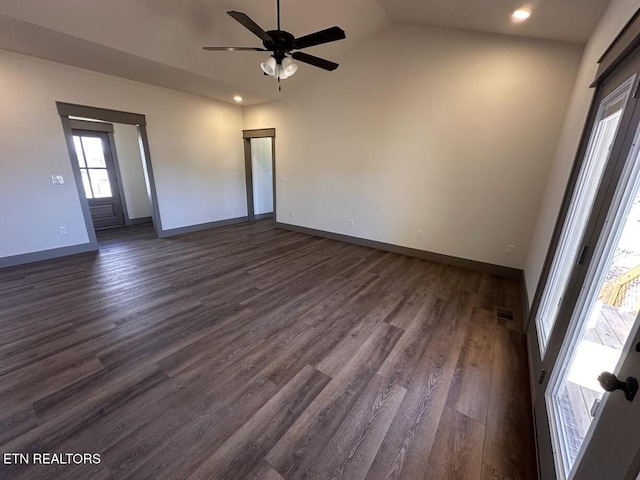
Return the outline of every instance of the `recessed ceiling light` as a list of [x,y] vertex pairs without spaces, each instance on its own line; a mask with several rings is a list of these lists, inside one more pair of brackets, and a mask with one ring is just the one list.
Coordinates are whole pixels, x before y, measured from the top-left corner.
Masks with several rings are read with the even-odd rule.
[[529,18],[531,14],[530,10],[522,8],[518,9],[513,12],[512,17],[515,21],[523,21]]
[[233,97],[233,100],[238,103],[242,102],[243,98],[241,96],[237,95]]

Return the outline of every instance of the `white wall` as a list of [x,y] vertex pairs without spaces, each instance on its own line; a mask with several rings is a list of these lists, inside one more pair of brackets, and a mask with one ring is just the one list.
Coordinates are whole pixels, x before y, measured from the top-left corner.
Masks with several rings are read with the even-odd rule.
[[640,6],[637,0],[612,0],[586,45],[560,137],[549,176],[531,245],[530,251],[526,261],[525,272],[529,301],[533,301],[535,293],[568,180],[578,147],[579,141],[593,96],[594,90],[588,86],[594,81],[597,70],[597,61]]
[[[279,221],[510,267],[523,268],[539,207],[581,55],[581,48],[577,45],[425,27],[392,26],[343,58],[339,69],[279,102],[244,109],[245,128],[276,127],[277,175],[285,175],[285,183],[277,182],[277,213]],[[517,245],[515,256],[505,256],[506,244]],[[417,230],[424,231],[422,240],[417,238]],[[354,227],[348,227],[348,219],[354,219]]]
[[[242,113],[239,107],[175,91],[45,61],[0,50],[0,212],[0,257],[86,243],[88,239],[55,100],[145,114],[163,229],[169,229],[246,215],[243,151],[241,132],[243,126]],[[61,186],[52,185],[51,174],[63,174],[67,182]],[[58,226],[67,226],[68,236],[58,235]]]
[[114,124],[114,139],[118,158],[118,162],[123,184],[122,186],[124,193],[127,209],[129,219],[136,219],[152,216],[152,208],[143,168],[143,162],[139,146],[138,129],[135,125]]
[[252,170],[253,189],[254,215],[269,213],[273,212],[273,187],[272,170],[273,166],[272,157],[272,138],[251,138]]

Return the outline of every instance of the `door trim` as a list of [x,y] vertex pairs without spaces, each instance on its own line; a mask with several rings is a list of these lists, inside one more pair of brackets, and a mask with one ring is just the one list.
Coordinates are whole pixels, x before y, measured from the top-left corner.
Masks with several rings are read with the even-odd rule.
[[275,134],[276,132],[275,128],[267,128],[263,129],[259,129],[243,130],[243,139],[272,137],[275,138]]
[[88,201],[84,193],[84,189],[73,142],[72,126],[70,116],[89,118],[106,122],[133,125],[138,126],[139,139],[141,146],[141,153],[149,182],[152,210],[152,219],[155,232],[158,239],[166,236],[162,226],[158,202],[148,137],[146,129],[146,119],[145,115],[102,108],[60,102],[56,102],[57,110],[60,116],[75,179],[90,245],[98,250],[98,243],[90,213]]
[[631,54],[640,43],[640,9],[638,9],[597,62],[599,65],[595,79],[591,86],[594,87],[603,82],[606,78],[627,56]]
[[94,119],[112,123],[118,123],[134,125],[146,125],[146,119],[145,115],[128,112],[120,111],[97,107],[61,102],[56,102],[57,110],[59,115],[67,117],[71,116]]
[[[276,128],[267,128],[263,129],[243,130],[244,153],[245,163],[245,183],[247,198],[247,218],[250,223],[265,218],[272,218],[274,222],[277,222],[276,196],[276,155],[275,150]],[[272,138],[272,175],[273,197],[273,215],[268,214],[254,215],[253,184],[251,154],[251,138]]]
[[87,121],[74,119],[70,119],[71,126],[73,130],[86,130],[100,132],[114,132],[114,128],[112,123],[108,123],[95,121]]

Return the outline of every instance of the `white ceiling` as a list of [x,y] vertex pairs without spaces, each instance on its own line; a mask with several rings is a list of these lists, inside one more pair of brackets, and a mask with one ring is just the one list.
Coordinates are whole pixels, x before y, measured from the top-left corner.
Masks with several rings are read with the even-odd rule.
[[[378,4],[383,8],[393,22],[437,26],[458,29],[479,31],[578,43],[585,43],[602,14],[610,2],[606,0],[430,0],[426,1],[414,0],[377,0]],[[531,12],[531,17],[525,22],[516,23],[510,20],[511,13],[518,8],[528,8]]]
[[[0,0],[0,48],[101,72],[228,101],[236,94],[242,95],[246,105],[272,100],[300,87],[313,78],[332,74],[302,63],[295,76],[283,82],[284,92],[278,93],[276,81],[262,75],[258,65],[267,55],[263,52],[204,52],[201,46],[260,46],[260,41],[225,13],[230,9],[245,12],[266,30],[276,29],[275,1],[256,0]],[[282,28],[299,36],[338,24],[347,32],[347,40],[307,49],[310,53],[338,62],[346,53],[391,22],[438,26],[575,42],[585,42],[610,0],[530,0],[527,6],[534,12],[527,22],[515,25],[510,19],[511,11],[524,4],[511,0],[282,0]]]

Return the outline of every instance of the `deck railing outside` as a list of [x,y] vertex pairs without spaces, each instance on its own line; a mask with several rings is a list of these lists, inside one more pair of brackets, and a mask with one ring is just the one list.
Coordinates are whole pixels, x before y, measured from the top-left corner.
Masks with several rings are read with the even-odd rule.
[[613,305],[626,311],[636,311],[640,310],[640,265],[629,270],[618,277],[604,286],[600,299],[605,304]]

